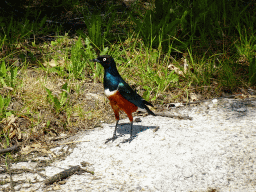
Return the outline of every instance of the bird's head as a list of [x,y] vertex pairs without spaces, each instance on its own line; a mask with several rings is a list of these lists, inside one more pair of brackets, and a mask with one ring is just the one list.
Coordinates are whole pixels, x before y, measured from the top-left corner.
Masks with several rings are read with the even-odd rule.
[[115,67],[116,65],[113,58],[111,56],[107,55],[103,55],[99,56],[95,59],[91,60],[94,62],[97,62],[101,64],[104,68],[105,69],[106,69],[110,67]]

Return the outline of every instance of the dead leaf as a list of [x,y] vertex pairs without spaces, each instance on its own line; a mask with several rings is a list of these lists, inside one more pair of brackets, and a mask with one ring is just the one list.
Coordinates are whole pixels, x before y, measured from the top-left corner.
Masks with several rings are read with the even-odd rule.
[[174,72],[179,75],[184,77],[184,73],[177,67],[172,64],[171,63],[168,67],[168,69],[176,71]]

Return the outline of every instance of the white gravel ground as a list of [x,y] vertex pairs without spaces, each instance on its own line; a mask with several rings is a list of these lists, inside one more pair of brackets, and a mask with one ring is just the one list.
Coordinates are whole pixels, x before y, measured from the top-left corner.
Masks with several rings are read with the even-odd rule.
[[[75,174],[68,178],[64,184],[52,185],[46,189],[42,183],[29,187],[20,185],[17,189],[26,191],[36,189],[36,191],[127,191],[159,191],[163,192],[176,191],[210,191],[210,189],[215,189],[222,192],[231,191],[256,191],[256,165],[255,161],[256,155],[256,101],[247,101],[227,99],[214,100],[197,106],[170,110],[172,114],[188,115],[194,119],[190,120],[181,120],[170,118],[149,116],[141,118],[142,122],[134,123],[134,130],[133,134],[137,136],[129,143],[121,143],[124,139],[129,138],[130,124],[119,126],[117,134],[124,134],[113,142],[105,143],[106,139],[113,135],[114,125],[105,125],[101,128],[96,129],[83,135],[79,136],[78,141],[84,141],[89,140],[89,142],[80,142],[68,157],[61,161],[56,161],[46,168],[41,173],[50,177],[59,172],[72,166],[78,165],[82,162],[87,162],[91,164],[90,168],[96,173],[92,175],[89,173]],[[121,123],[129,122],[127,118],[121,121]],[[155,131],[158,125],[159,129]]]
[[[192,116],[194,120],[179,120],[170,118],[149,116],[142,118],[142,122],[138,123],[134,123],[134,133],[137,137],[129,143],[121,143],[124,139],[129,137],[129,132],[130,128],[129,124],[119,127],[118,134],[124,134],[124,136],[119,138],[112,143],[104,144],[105,140],[112,136],[114,125],[104,125],[104,129],[97,129],[91,132],[81,136],[78,140],[90,140],[90,142],[81,142],[68,157],[64,161],[56,162],[45,170],[45,174],[49,176],[53,175],[70,166],[78,165],[84,161],[91,163],[95,172],[94,176],[88,173],[71,176],[64,185],[61,185],[59,191],[206,191],[210,189],[217,189],[217,191],[256,191],[256,166],[255,162],[256,154],[256,146],[255,142],[256,136],[256,101],[249,102],[226,99],[214,100],[197,107],[189,107],[184,109],[175,110],[182,114]],[[159,130],[154,133],[154,129],[159,125]],[[121,122],[129,122],[127,118]]]

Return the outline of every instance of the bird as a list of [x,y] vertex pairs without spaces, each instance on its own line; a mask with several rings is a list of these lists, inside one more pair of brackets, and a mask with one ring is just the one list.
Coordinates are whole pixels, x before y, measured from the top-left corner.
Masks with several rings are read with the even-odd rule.
[[132,89],[123,79],[116,68],[116,64],[114,60],[111,56],[107,55],[101,55],[91,61],[100,63],[104,69],[104,83],[103,81],[105,95],[106,95],[110,102],[110,104],[114,112],[116,121],[115,129],[112,138],[107,139],[106,143],[112,140],[113,142],[117,138],[116,133],[119,120],[119,111],[124,111],[127,115],[130,121],[130,138],[126,140],[131,141],[133,137],[132,134],[133,122],[133,118],[132,113],[138,110],[138,109],[142,109],[142,111],[147,111],[147,113],[151,115],[156,116],[147,106],[153,106],[151,103],[145,100]]

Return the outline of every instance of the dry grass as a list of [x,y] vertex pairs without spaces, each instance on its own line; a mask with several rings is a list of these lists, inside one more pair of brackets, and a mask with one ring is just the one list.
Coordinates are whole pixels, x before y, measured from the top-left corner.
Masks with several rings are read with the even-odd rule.
[[[16,92],[12,99],[9,109],[14,115],[15,121],[11,124],[12,129],[10,129],[5,133],[7,137],[2,139],[1,148],[5,148],[6,143],[10,142],[14,145],[21,141],[23,145],[29,145],[30,142],[41,141],[43,142],[52,137],[58,136],[62,133],[72,135],[81,130],[85,130],[92,129],[101,125],[102,122],[107,122],[109,123],[114,121],[114,116],[108,102],[103,94],[103,88],[102,84],[96,83],[90,83],[83,81],[63,79],[56,75],[47,75],[44,71],[36,69],[27,69],[21,71],[20,76],[22,84],[17,87]],[[52,104],[47,101],[47,93],[45,87],[51,90],[54,96],[58,97],[62,91],[61,87],[67,80],[70,87],[70,93],[68,94],[69,104],[64,112],[56,113]],[[8,119],[4,118],[1,124],[2,129],[5,130],[8,125]]]

